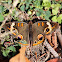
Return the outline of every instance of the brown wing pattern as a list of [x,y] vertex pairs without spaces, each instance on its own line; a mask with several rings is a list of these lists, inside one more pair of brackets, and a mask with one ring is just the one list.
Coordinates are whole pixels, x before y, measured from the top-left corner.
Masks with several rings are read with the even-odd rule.
[[21,22],[17,22],[16,21],[15,26],[18,31],[18,35],[19,34],[23,36],[23,37],[22,41],[23,40],[29,41],[29,27],[27,23]]
[[[46,22],[42,22],[40,21],[35,23],[32,25],[33,37],[33,39],[34,43],[33,41],[34,45],[34,46],[39,44],[44,41],[44,30],[47,25],[46,26]],[[38,42],[38,43],[37,44],[37,42]]]
[[[15,22],[15,27],[18,30],[18,35],[22,35],[23,36],[23,39],[22,40],[25,40],[28,42],[31,40],[33,42],[33,46],[40,44],[40,43],[42,43],[44,40],[45,39],[45,35],[51,34],[54,31],[58,28],[59,24],[55,22],[39,21],[38,22],[32,24],[32,22],[28,24],[24,22]],[[7,26],[8,24],[4,26]],[[30,35],[32,35],[30,36]],[[30,34],[31,33],[31,34]],[[32,38],[31,38],[32,37]]]
[[37,45],[43,42],[45,38],[45,34],[46,35],[50,34],[57,29],[59,24],[54,22],[44,22],[40,21],[38,22],[37,22],[32,25],[33,37],[33,44],[34,42],[33,46]]

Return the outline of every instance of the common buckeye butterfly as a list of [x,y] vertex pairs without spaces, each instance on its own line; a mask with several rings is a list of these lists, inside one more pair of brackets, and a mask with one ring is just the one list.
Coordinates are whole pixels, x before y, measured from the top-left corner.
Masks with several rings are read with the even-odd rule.
[[[19,38],[21,39],[19,40],[25,41],[23,40],[27,41],[27,44],[24,44],[20,42],[19,43],[23,45],[27,45],[31,44],[33,46],[37,45],[43,42],[45,38],[45,35],[51,34],[52,32],[56,30],[59,26],[59,24],[54,22],[44,21],[40,21],[33,23],[31,20],[29,23],[23,22],[15,22],[14,29],[18,31],[18,35],[17,33],[13,33],[13,35]],[[10,26],[11,22],[10,24],[8,23],[4,25],[5,29],[8,30],[9,27],[10,30]],[[6,28],[7,28],[7,29],[6,29]]]
[[[43,50],[43,48],[44,45],[42,45],[45,39],[46,39],[46,35],[52,34],[52,32],[53,32],[57,29],[59,28],[59,24],[55,22],[45,21],[39,21],[34,23],[31,21],[27,23],[25,22],[21,22],[15,21],[14,23],[13,30],[14,30],[16,31],[12,33],[12,34],[14,41],[16,37],[16,40],[21,40],[21,42],[16,41],[19,43],[24,46],[27,46],[26,55],[27,57],[31,59],[30,56],[30,54],[32,58],[33,57],[35,58],[35,52],[37,53],[37,57],[39,57],[39,55],[45,53],[46,52],[48,50],[44,48]],[[13,22],[7,22],[9,23],[5,23],[5,25],[3,27],[6,32],[9,32],[11,28],[11,26]],[[9,46],[14,45],[12,44],[10,45],[6,42],[6,43],[3,44],[7,45],[8,44]],[[28,43],[23,43],[26,41]],[[33,58],[32,60],[34,61]],[[10,41],[9,43],[11,43]],[[45,52],[44,50],[45,50],[46,50]],[[32,48],[31,49],[31,47],[32,47]],[[41,51],[43,52],[40,52]],[[31,53],[28,53],[29,52]],[[48,56],[48,53],[47,54]],[[34,56],[33,56],[33,55],[34,55]]]

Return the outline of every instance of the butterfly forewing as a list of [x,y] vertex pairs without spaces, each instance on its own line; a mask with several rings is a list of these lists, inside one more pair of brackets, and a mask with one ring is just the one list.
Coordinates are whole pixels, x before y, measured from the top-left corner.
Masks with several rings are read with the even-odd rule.
[[29,40],[29,27],[27,23],[23,22],[15,22],[15,26],[18,31],[18,34],[21,34],[23,37],[22,41],[23,40],[24,40],[28,42]]
[[39,40],[38,39],[38,35],[41,34],[44,36],[45,32],[44,34],[44,29],[47,27],[46,22],[42,22],[40,21],[38,22],[37,22],[32,25],[33,37],[33,41],[36,42],[34,41],[38,42]]

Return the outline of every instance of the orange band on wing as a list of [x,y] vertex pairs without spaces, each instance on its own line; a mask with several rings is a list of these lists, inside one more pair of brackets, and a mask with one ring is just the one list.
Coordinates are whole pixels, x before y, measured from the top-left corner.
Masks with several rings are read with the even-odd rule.
[[[43,42],[44,41],[44,37],[42,41],[39,41],[36,43],[32,45],[35,46]],[[20,42],[17,43],[21,44],[25,46],[28,46],[30,44],[24,44]]]
[[38,26],[40,26],[40,23],[38,23]]
[[6,28],[10,30],[10,28],[8,27]]
[[44,22],[42,22],[42,26],[44,26]]
[[22,28],[23,27],[23,23],[21,23]]
[[35,46],[43,42],[44,41],[44,37],[42,40],[43,41],[39,41],[36,43],[32,45]]
[[[44,36],[43,39],[32,45],[35,46],[43,42],[44,40]],[[30,44],[24,44],[20,42],[17,43],[27,46]]]
[[15,35],[17,34],[13,33],[11,34]]

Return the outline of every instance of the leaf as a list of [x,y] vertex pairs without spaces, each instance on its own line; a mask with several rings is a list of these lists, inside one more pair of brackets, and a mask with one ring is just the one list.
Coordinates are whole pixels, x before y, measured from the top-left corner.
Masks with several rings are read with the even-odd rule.
[[61,20],[59,20],[58,23],[61,24]]
[[58,13],[59,9],[61,6],[60,4],[52,4],[51,7],[53,8],[52,11],[53,15],[56,15]]
[[52,17],[52,20],[55,22],[57,22],[61,24],[62,19],[62,15],[61,13],[58,17],[56,16]]
[[1,5],[0,6],[0,13],[2,13],[3,12],[5,8]]
[[29,7],[29,4],[27,2],[26,7],[26,11]]
[[56,15],[58,13],[59,9],[60,8],[55,7],[57,8],[52,9],[53,16],[54,15]]
[[58,8],[62,6],[59,4],[52,4],[51,7],[54,8]]
[[13,46],[11,46],[9,47],[6,48],[12,51],[15,52],[16,52],[16,48]]
[[48,0],[43,0],[43,3],[48,2],[50,1]]
[[6,50],[1,51],[3,52],[3,56],[6,56],[4,57],[8,56],[8,55],[10,51],[11,50],[6,49]]
[[62,14],[60,14],[57,19],[58,23],[60,23],[61,25],[62,15]]
[[41,13],[44,13],[43,9],[39,9],[40,14]]
[[49,2],[44,2],[46,3],[42,3],[42,6],[49,7],[47,8],[51,7],[51,3]]
[[20,8],[21,11],[25,11],[25,6],[23,4]]
[[3,15],[0,13],[0,21],[1,23],[4,19]]
[[53,16],[55,17],[52,17],[52,21],[57,22],[57,16]]
[[38,2],[36,4],[39,8],[40,4],[40,1],[39,0],[35,1]]
[[42,14],[40,12],[36,12],[36,15],[39,16]]
[[43,18],[44,16],[44,14],[39,15]]
[[36,14],[38,16],[39,16],[43,13],[44,13],[43,9],[35,8]]
[[31,11],[33,8],[33,6],[30,6]]
[[61,10],[62,8],[62,2],[60,8]]
[[31,3],[32,0],[27,0]]
[[44,16],[46,20],[49,20],[49,17],[48,16]]
[[60,19],[62,19],[62,14],[59,15]]
[[60,4],[56,4],[57,7],[61,7],[61,5]]
[[50,17],[51,16],[51,12],[49,11],[45,11],[46,16]]
[[32,0],[25,0],[26,5],[28,1],[28,4],[30,4]]
[[51,17],[51,12],[49,11],[45,11],[45,16],[44,16],[46,20],[49,20],[50,15]]
[[39,11],[39,8],[35,8],[35,11]]
[[55,4],[52,4],[51,7],[54,8],[55,6]]

